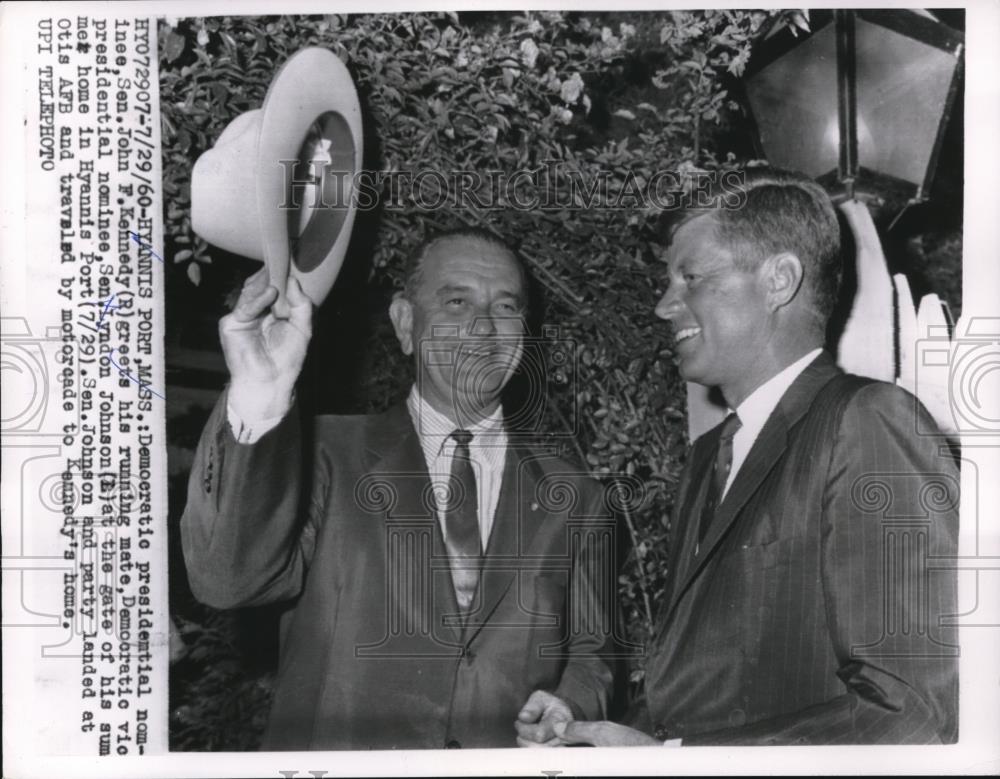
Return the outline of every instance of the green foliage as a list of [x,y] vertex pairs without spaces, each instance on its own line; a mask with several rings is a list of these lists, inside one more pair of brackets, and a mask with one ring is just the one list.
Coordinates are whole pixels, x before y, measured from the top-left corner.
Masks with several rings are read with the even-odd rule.
[[[328,46],[350,67],[366,112],[366,169],[385,172],[533,170],[555,161],[565,173],[534,189],[553,207],[532,209],[459,207],[427,210],[414,203],[381,211],[370,255],[370,284],[387,288],[400,285],[403,257],[429,232],[465,225],[487,227],[517,246],[546,293],[546,323],[559,326],[558,339],[572,341],[575,358],[549,376],[545,428],[576,431],[574,452],[597,477],[623,473],[639,478],[647,487],[630,505],[628,527],[633,547],[619,578],[629,636],[640,643],[647,634],[662,587],[673,493],[686,448],[684,393],[662,325],[652,314],[659,286],[654,225],[660,209],[638,195],[659,170],[692,175],[735,163],[722,146],[735,110],[727,82],[744,70],[752,42],[768,25],[792,19],[785,12],[709,11],[613,14],[428,14],[169,20],[160,29],[161,93],[168,251],[195,283],[220,267],[210,264],[214,250],[190,231],[190,166],[237,114],[260,106],[276,67],[304,45]],[[400,373],[381,364],[369,364],[368,384],[380,398],[386,382],[400,382]],[[571,178],[588,185],[605,179],[603,200],[589,203]]]
[[179,630],[188,649],[184,657],[171,665],[170,746],[172,750],[211,750],[244,751],[256,749],[265,726],[271,698],[274,671],[254,667],[243,647],[247,642],[240,632],[239,615],[201,608],[200,622],[180,622]]

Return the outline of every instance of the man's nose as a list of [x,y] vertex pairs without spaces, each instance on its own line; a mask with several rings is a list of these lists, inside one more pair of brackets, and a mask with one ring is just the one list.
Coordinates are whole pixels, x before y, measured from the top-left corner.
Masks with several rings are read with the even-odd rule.
[[476,315],[470,324],[469,335],[473,337],[490,337],[494,335],[498,332],[497,324],[493,316],[487,312],[483,312]]
[[657,303],[654,309],[655,315],[660,318],[666,320],[670,320],[678,314],[682,306],[681,299],[675,285],[671,285]]

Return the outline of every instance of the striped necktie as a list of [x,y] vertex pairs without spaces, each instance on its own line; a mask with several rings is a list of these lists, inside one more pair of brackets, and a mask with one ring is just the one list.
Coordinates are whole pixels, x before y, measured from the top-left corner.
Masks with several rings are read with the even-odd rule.
[[468,430],[459,429],[450,434],[456,443],[451,465],[451,486],[445,511],[446,542],[457,600],[461,610],[466,613],[471,607],[479,577],[478,562],[481,557],[481,539],[478,516],[478,496],[474,471],[470,458],[469,444],[474,436]]
[[742,424],[737,414],[734,412],[729,414],[723,422],[717,451],[712,468],[708,489],[701,513],[698,532],[698,548],[703,541],[714,518],[717,507],[722,497],[732,464],[733,448],[733,438],[737,431],[741,428]]

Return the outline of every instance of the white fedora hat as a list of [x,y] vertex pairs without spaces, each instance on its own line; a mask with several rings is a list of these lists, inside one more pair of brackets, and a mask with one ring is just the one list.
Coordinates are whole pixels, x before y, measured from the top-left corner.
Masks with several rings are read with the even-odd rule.
[[338,57],[326,49],[312,47],[298,51],[278,71],[270,85],[262,108],[244,113],[229,123],[212,148],[198,158],[191,175],[192,228],[205,240],[231,252],[265,262],[271,283],[280,291],[274,309],[277,316],[287,315],[285,292],[289,274],[297,279],[306,295],[318,306],[332,286],[344,259],[356,211],[352,181],[362,162],[362,127],[359,100],[350,73]]

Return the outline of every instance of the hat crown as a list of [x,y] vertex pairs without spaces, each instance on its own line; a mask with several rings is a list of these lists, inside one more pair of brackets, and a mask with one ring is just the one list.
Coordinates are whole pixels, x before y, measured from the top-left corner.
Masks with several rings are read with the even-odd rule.
[[271,284],[279,289],[278,314],[285,307],[284,292],[289,274],[297,278],[307,296],[318,305],[331,288],[345,256],[356,211],[353,186],[354,175],[360,170],[363,150],[360,106],[351,76],[340,59],[326,49],[311,47],[297,52],[279,70],[269,86],[263,107],[235,117],[220,135],[214,147],[200,156],[191,172],[192,227],[203,239],[228,251],[266,262]]

